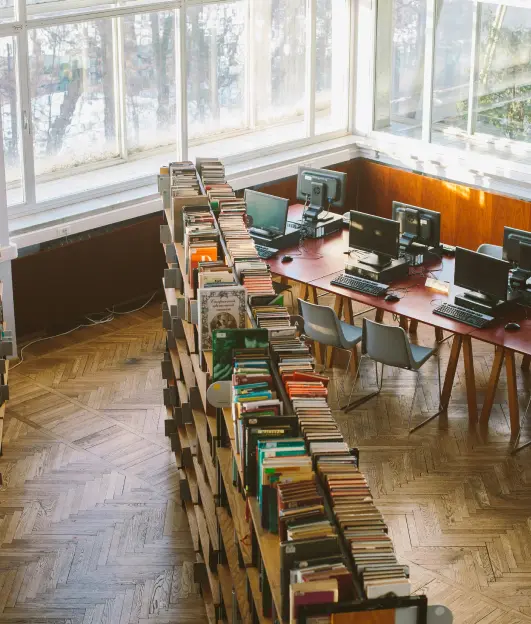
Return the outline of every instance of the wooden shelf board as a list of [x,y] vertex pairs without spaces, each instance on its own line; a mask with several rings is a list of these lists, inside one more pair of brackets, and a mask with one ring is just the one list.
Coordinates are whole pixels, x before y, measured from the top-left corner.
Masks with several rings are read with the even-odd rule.
[[168,225],[171,223],[171,210],[168,208],[167,208],[163,210],[165,217],[167,226]]
[[231,470],[232,455],[230,449],[218,448],[217,451],[220,470],[227,494],[228,501],[236,534],[240,543],[240,547],[245,564],[250,566],[252,562],[250,547],[249,525],[246,519],[245,506],[245,502],[240,494],[232,483]]
[[187,516],[189,526],[192,538],[193,546],[195,552],[199,552],[200,550],[199,534],[198,529],[196,515],[194,509],[194,504],[189,501],[185,501],[184,505]]
[[219,506],[216,511],[220,527],[231,574],[232,582],[235,592],[241,617],[244,624],[251,624],[251,614],[247,597],[247,589],[246,587],[247,577],[245,569],[241,569],[238,564],[238,555],[233,540],[234,529],[232,520],[226,510]]
[[211,351],[205,350],[207,351],[203,351],[203,357],[205,361],[207,370],[209,375],[211,376],[212,375],[213,367],[213,356],[212,351]]
[[208,407],[206,395],[208,380],[208,374],[201,370],[198,354],[191,354],[190,358],[195,376],[197,385],[201,398],[203,409],[206,413]]
[[174,288],[166,288],[164,285],[164,277],[162,280],[167,304],[170,310],[172,306],[177,306],[177,299],[176,292]]
[[[216,615],[216,607],[219,603],[219,598],[217,602],[216,602],[213,595],[208,583],[201,585],[202,595],[205,605],[206,613],[210,624],[217,624]],[[205,563],[202,557],[198,552],[196,556],[199,563]],[[219,595],[219,588],[216,588],[216,596]],[[208,566],[206,566],[207,570],[208,572]]]
[[186,276],[185,271],[186,266],[184,248],[183,244],[179,243],[174,243],[176,251],[179,266],[181,270],[183,277],[183,288],[186,299],[190,300],[194,299],[192,290]]
[[234,425],[232,419],[232,412],[230,408],[223,408],[223,413],[227,429],[228,435],[230,441],[233,454],[237,464],[239,474],[243,483],[243,472],[241,460],[239,453],[237,453],[236,443],[234,435]]
[[197,352],[196,347],[194,333],[194,325],[182,318],[182,324],[184,333],[188,348],[188,352],[191,354],[195,354]]
[[172,364],[174,375],[176,379],[180,379],[181,373],[181,366],[179,356],[177,349],[171,348],[168,350]]
[[246,569],[255,606],[260,624],[272,624],[272,619],[264,616],[263,613],[263,607],[262,594],[260,590],[260,575],[258,569],[254,567],[250,567]]
[[205,468],[212,493],[217,494],[217,480],[215,467],[212,459],[210,447],[207,436],[207,421],[206,416],[201,410],[192,410],[196,431],[198,444],[200,446],[203,459],[203,464]]
[[194,509],[196,516],[202,555],[205,562],[205,565],[213,601],[215,605],[220,605],[219,584],[217,574],[212,572],[208,564],[209,556],[211,550],[211,546],[205,516],[203,509],[200,505],[194,505]]
[[218,564],[218,575],[220,583],[222,597],[225,605],[226,617],[227,622],[232,623],[233,619],[232,611],[232,584],[231,573],[228,564]]
[[210,433],[215,440],[218,436],[217,420],[215,415],[213,415],[205,414],[205,416]]
[[188,423],[183,426],[186,432],[189,447],[192,455],[195,456],[197,455],[197,436],[194,424]]
[[218,551],[220,549],[219,540],[216,522],[216,508],[212,492],[208,486],[204,478],[203,473],[196,457],[194,457],[193,462],[198,486],[205,518],[207,528],[211,544],[214,551]]
[[187,388],[188,397],[190,397],[190,389],[196,385],[196,382],[192,364],[185,339],[176,339],[178,353],[185,384]]
[[250,512],[258,542],[262,558],[270,586],[273,600],[277,613],[282,613],[280,578],[280,541],[278,536],[263,529],[261,525],[260,511],[257,499],[249,496],[248,500]]

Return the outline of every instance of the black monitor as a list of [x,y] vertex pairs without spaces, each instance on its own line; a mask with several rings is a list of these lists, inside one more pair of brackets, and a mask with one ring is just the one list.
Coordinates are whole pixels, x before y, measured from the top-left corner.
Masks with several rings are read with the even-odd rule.
[[527,272],[531,272],[531,232],[517,229],[505,226],[504,231],[503,258],[517,266],[521,270]]
[[397,221],[376,216],[356,211],[350,211],[349,247],[369,252],[369,256],[363,258],[359,261],[380,269],[390,264],[390,259],[397,259],[399,255],[399,243],[400,227]]
[[439,212],[434,211],[394,201],[392,207],[392,218],[400,223],[401,244],[407,247],[414,243],[431,248],[436,248],[440,246],[440,239],[441,217]]
[[507,301],[509,273],[512,267],[509,262],[487,255],[462,248],[456,246],[454,284],[474,293],[469,297],[490,302]]
[[300,165],[297,180],[297,198],[305,202],[308,206],[305,211],[305,217],[314,220],[318,220],[322,211],[327,212],[330,207],[335,207],[339,208],[343,207],[345,201],[346,187],[346,173],[323,169],[315,169]]
[[246,188],[244,196],[246,204],[247,217],[249,218],[249,226],[262,229],[274,234],[285,234],[289,203],[288,199],[283,198],[263,193]]

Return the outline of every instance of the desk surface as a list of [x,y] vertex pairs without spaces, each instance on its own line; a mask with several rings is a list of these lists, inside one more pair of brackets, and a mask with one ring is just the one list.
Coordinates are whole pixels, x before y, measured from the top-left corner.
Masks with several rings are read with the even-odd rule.
[[[527,316],[530,318],[526,318],[526,309],[519,307],[514,313],[499,321],[495,326],[480,330],[473,331],[471,335],[474,338],[491,344],[497,346],[512,350],[527,355],[531,355],[531,308],[527,308]],[[509,331],[505,330],[505,324],[510,321],[514,321],[518,322],[520,326],[520,330],[514,331]]]
[[[344,267],[346,257],[343,252],[348,251],[348,229],[343,229],[327,237],[319,239],[306,239],[300,247],[292,247],[280,251],[275,257],[268,260],[271,272],[287,279],[304,283],[335,272],[341,271]],[[288,219],[293,219],[301,216],[303,208],[302,204],[296,204],[289,207]],[[285,255],[293,256],[293,261],[288,263],[282,263],[281,258]]]

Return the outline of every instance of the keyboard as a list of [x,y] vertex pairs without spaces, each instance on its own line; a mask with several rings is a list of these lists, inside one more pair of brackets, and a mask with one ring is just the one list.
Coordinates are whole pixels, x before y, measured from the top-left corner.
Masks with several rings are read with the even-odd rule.
[[258,254],[260,258],[264,259],[268,259],[274,256],[278,253],[278,250],[274,248],[261,245],[255,245]]
[[433,310],[434,313],[463,323],[479,329],[483,328],[490,324],[494,319],[494,317],[470,310],[466,308],[452,304],[444,303]]
[[342,274],[331,281],[331,285],[338,286],[362,293],[378,296],[386,293],[389,287],[388,285],[374,281],[347,274]]

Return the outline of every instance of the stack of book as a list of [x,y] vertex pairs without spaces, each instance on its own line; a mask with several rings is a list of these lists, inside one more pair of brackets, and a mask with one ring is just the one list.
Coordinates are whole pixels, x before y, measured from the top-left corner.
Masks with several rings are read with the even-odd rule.
[[197,170],[205,186],[226,183],[225,172],[224,166],[220,160],[216,158],[201,158],[199,156],[196,160],[196,164]]
[[196,169],[191,161],[184,161],[182,162],[174,162],[169,164],[171,197],[192,197],[200,195],[201,191]]
[[218,260],[219,240],[219,233],[217,229],[214,217],[207,206],[203,207],[192,207],[183,209],[184,251],[186,264],[185,268],[185,272],[191,288],[194,289],[197,283],[197,270],[200,262],[214,262]]
[[290,315],[287,307],[282,305],[252,305],[252,313],[258,327],[272,330],[285,329],[290,328],[290,332],[289,335],[295,337],[296,333],[296,328],[290,326]]
[[249,301],[250,305],[264,301],[270,301],[275,295],[275,291],[273,287],[272,278],[269,268],[264,261],[259,260],[252,262],[240,262],[236,263],[236,269],[239,274],[241,282],[248,291]]
[[411,591],[408,567],[398,563],[391,539],[388,535],[388,529],[381,513],[375,506],[367,481],[356,465],[355,457],[339,456],[333,457],[323,457],[317,460],[317,469],[328,490],[334,513],[339,527],[352,555],[353,568],[361,582],[367,598],[376,598],[392,592],[398,596],[409,596]]

